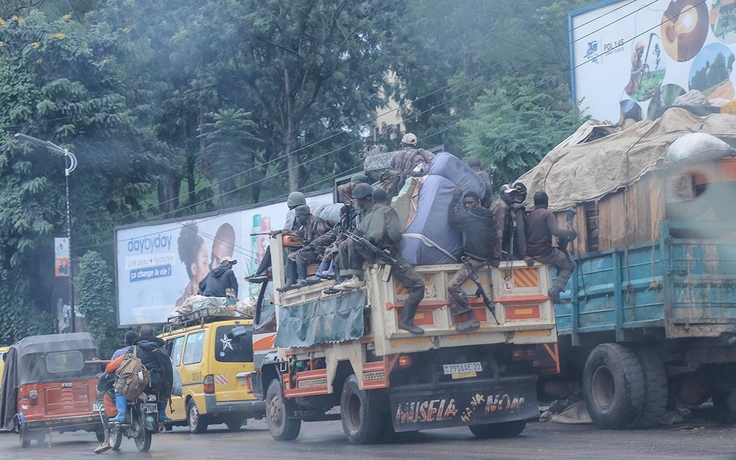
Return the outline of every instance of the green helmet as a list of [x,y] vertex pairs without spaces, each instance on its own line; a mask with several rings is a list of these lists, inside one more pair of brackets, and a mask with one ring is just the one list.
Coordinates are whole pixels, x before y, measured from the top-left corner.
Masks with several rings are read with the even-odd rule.
[[306,205],[306,200],[305,195],[301,192],[296,191],[290,193],[287,200],[287,205],[291,210],[301,205]]

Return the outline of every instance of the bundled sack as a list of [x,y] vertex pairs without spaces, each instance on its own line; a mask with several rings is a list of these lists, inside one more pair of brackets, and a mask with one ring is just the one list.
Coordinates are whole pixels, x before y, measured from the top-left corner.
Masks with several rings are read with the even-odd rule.
[[485,195],[486,185],[480,177],[465,163],[453,155],[447,152],[442,152],[436,155],[430,166],[429,175],[438,175],[446,178],[456,186],[461,186],[464,192],[472,191],[478,194],[481,198]]
[[[417,215],[406,229],[399,246],[402,257],[412,265],[446,264],[457,263],[462,251],[462,237],[457,228],[451,227],[448,221],[449,206],[454,194],[455,184],[447,178],[437,175],[430,175],[425,179],[419,194]],[[471,169],[471,174],[477,177]]]
[[143,364],[140,358],[137,357],[137,347],[133,345],[132,351],[125,354],[116,371],[115,370],[116,379],[114,387],[117,393],[124,396],[128,400],[134,400],[138,398],[149,384],[151,380],[150,373]]
[[698,132],[685,134],[676,139],[669,147],[667,151],[666,160],[675,163],[695,163],[704,161],[715,160],[734,155],[734,149],[725,142],[711,134]]
[[333,226],[337,224],[340,220],[340,211],[344,204],[342,203],[309,203],[311,214],[324,220],[328,225]]

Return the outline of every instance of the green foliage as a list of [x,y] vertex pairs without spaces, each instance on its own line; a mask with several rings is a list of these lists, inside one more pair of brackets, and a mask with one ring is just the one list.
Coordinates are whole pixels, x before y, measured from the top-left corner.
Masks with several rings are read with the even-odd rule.
[[114,351],[122,346],[123,342],[124,331],[117,329],[113,270],[100,254],[94,251],[89,251],[78,259],[79,273],[74,280],[79,293],[79,298],[76,303],[76,307],[84,316],[85,327],[95,338],[100,352],[100,356],[104,357],[111,356]]
[[465,137],[466,147],[465,152],[495,166],[495,174],[498,184],[509,183],[537,164],[546,153],[572,133],[582,123],[578,112],[555,108],[559,101],[544,91],[540,91],[537,83],[530,78],[524,79],[515,78],[506,80],[479,98],[474,108],[474,116],[460,123],[468,131]]

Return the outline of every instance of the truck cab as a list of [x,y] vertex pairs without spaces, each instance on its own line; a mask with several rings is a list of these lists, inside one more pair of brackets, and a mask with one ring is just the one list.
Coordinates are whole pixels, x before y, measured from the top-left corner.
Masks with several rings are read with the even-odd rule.
[[500,269],[484,269],[478,273],[482,286],[495,305],[493,313],[476,293],[477,287],[471,281],[463,285],[482,328],[471,333],[459,333],[454,325],[465,320],[464,316],[452,318],[446,286],[462,264],[414,266],[425,284],[425,294],[414,319],[426,332],[417,336],[398,329],[398,320],[408,291],[390,277],[388,265],[364,264],[364,287],[335,295],[323,295],[326,283],[284,292],[275,291],[284,283],[284,253],[280,237],[271,238],[273,279],[262,284],[256,310],[253,332],[254,371],[248,375],[247,383],[258,398],[265,401],[268,426],[275,440],[294,440],[298,435],[302,421],[341,420],[348,441],[357,444],[377,442],[396,432],[465,425],[478,437],[502,437],[519,435],[528,420],[538,418],[536,392],[537,374],[559,372],[554,309],[546,293],[550,286],[550,271],[546,265],[527,266],[523,261],[504,262]]

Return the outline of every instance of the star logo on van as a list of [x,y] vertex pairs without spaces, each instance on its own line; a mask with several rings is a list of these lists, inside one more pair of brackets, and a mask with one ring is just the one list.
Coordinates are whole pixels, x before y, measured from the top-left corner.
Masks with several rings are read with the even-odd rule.
[[224,351],[229,348],[229,349],[234,351],[233,347],[231,343],[233,339],[228,338],[226,334],[224,334],[222,339],[220,339],[223,345],[223,351]]

